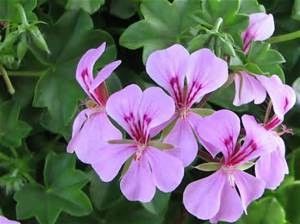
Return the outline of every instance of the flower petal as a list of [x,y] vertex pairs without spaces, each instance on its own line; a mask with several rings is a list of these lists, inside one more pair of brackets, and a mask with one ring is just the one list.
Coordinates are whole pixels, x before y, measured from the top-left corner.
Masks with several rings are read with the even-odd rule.
[[[78,114],[74,120],[72,128],[72,137],[76,136],[80,131],[82,128],[85,122],[87,121],[89,116],[94,113],[93,110],[89,109],[84,109]],[[67,152],[71,153],[75,151],[74,150],[71,146],[70,143],[67,148]]]
[[278,144],[276,149],[270,153],[269,153],[262,155],[256,163],[255,169],[255,173],[257,177],[257,178],[262,179],[266,184],[266,188],[271,189],[273,190],[277,188],[283,180],[286,173],[287,175],[288,173],[288,166],[285,157],[285,146],[283,141],[280,137],[276,136],[274,139]]
[[3,216],[0,216],[0,224],[21,224],[19,222],[12,220],[10,220]]
[[242,117],[242,121],[246,134],[246,136],[243,144],[239,151],[235,155],[236,159],[235,160],[240,162],[238,163],[246,162],[266,153],[268,153],[272,151],[276,146],[273,140],[272,135],[270,135],[270,132],[265,129],[262,125],[257,123],[254,117],[254,116],[247,115],[243,115]]
[[122,136],[120,132],[117,128],[112,125],[107,116],[104,112],[98,112],[85,116],[89,116],[83,124],[82,121],[82,117],[85,115],[79,114],[80,116],[76,122],[75,121],[74,130],[78,130],[77,129],[82,122],[82,128],[76,132],[68,144],[67,151],[71,152],[75,151],[76,155],[77,155],[78,159],[85,163],[89,163],[93,161],[94,157],[94,152],[107,143],[108,140],[116,139],[120,139]]
[[265,185],[263,181],[247,173],[242,171],[236,170],[233,175],[234,175],[235,183],[236,184],[240,194],[244,210],[246,211],[248,205],[253,201],[259,198],[263,195],[264,191]]
[[267,39],[273,35],[275,29],[274,24],[274,19],[272,14],[260,13],[254,13],[249,15],[249,23],[248,27],[244,33],[242,35],[244,47],[244,51],[246,52],[249,50],[251,42],[254,41],[262,41]]
[[182,179],[184,174],[184,170],[182,162],[173,156],[168,154],[167,153],[151,147],[152,148],[147,148],[147,150],[144,155],[145,155],[148,160],[150,164],[153,179],[156,186],[163,192],[170,192],[174,190],[180,183]]
[[235,86],[235,97],[233,103],[236,106],[238,106],[249,103],[249,102],[254,101],[255,104],[259,104],[263,102],[265,100],[266,96],[266,91],[259,81],[255,78],[255,76],[247,74],[246,72],[240,72],[239,74],[235,74],[234,76]]
[[222,192],[224,187],[224,185],[227,180],[226,175],[222,171],[218,171],[213,174],[207,177],[191,183],[187,186],[183,194],[183,201],[184,205],[188,212],[200,219],[210,219],[216,216],[216,215],[220,209],[221,203]]
[[120,64],[122,62],[119,60],[115,61],[114,61],[106,65],[99,71],[97,75],[93,81],[91,85],[90,90],[91,93],[103,83],[112,73]]
[[133,160],[132,160],[131,164],[128,170],[123,177],[120,184],[121,190],[124,195],[128,200],[133,201],[149,202],[153,199],[156,190],[154,181],[153,180],[150,168],[147,160],[142,156],[139,161]]
[[146,123],[149,131],[153,128],[154,128],[166,122],[171,119],[171,118],[175,112],[175,105],[173,99],[164,92],[161,88],[155,87],[152,87],[148,88],[143,92],[141,102],[140,102],[138,110],[139,116],[140,121],[141,121]]
[[81,58],[78,64],[76,71],[76,79],[80,85],[87,94],[89,97],[90,95],[90,87],[94,79],[93,76],[93,68],[95,63],[98,59],[103,53],[105,49],[106,45],[105,41],[97,48],[93,48],[88,50]]
[[165,137],[164,142],[168,143],[174,146],[174,149],[169,150],[168,152],[182,161],[184,166],[188,166],[195,158],[197,154],[198,150],[198,146],[197,142],[196,137],[194,134],[191,126],[187,116],[187,118],[178,118],[174,126],[168,135]]
[[223,85],[227,81],[228,77],[228,67],[226,62],[220,58],[216,57],[214,53],[209,49],[200,49],[191,54],[189,58],[186,74],[187,80],[188,90],[187,99],[187,103],[190,107],[194,102],[198,102],[204,95],[213,91],[217,89]]
[[146,70],[150,77],[159,85],[169,92],[172,97],[178,99],[183,97],[182,91],[184,86],[185,73],[186,65],[189,55],[188,51],[180,44],[175,44],[170,47],[162,50],[154,51],[148,58],[146,65]]
[[107,114],[111,117],[126,130],[128,134],[132,135],[133,137],[131,129],[130,131],[130,126],[126,120],[128,116],[129,117],[135,120],[137,120],[137,112],[142,96],[142,91],[139,86],[138,86],[134,84],[127,86],[123,89],[111,95],[108,100],[106,104],[106,108]]
[[94,157],[94,161],[92,162],[92,166],[103,182],[110,182],[118,173],[122,166],[129,158],[131,156],[135,153],[136,149],[136,147],[131,145],[120,144],[107,144],[107,145],[103,147],[98,150],[98,155]]
[[220,208],[216,216],[209,220],[213,223],[217,223],[219,221],[234,222],[238,220],[241,216],[243,213],[243,209],[241,201],[241,199],[238,194],[236,189],[229,184],[229,182],[226,182],[224,186],[222,191],[221,202]]
[[222,152],[226,161],[232,153],[233,153],[240,130],[240,121],[238,116],[234,113],[228,110],[220,110],[215,112],[211,115],[200,119],[195,127],[195,132],[197,135],[201,144],[208,150],[213,157],[220,152]]
[[281,79],[276,75],[272,75],[271,77],[261,76],[257,76],[258,81],[259,80],[266,90],[271,99],[273,106],[274,111],[277,116],[280,120],[284,120],[284,115],[293,107],[296,102],[296,96],[295,92],[292,87],[282,83]]

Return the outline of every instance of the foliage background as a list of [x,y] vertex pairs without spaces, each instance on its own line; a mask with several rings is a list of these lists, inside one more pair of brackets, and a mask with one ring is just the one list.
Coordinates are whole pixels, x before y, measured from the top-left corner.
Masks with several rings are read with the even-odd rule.
[[[76,65],[81,55],[89,48],[98,46],[103,41],[108,42],[108,50],[96,65],[97,69],[117,57],[123,61],[116,73],[108,80],[109,91],[113,92],[130,83],[136,83],[145,88],[153,84],[146,75],[143,62],[151,51],[168,46],[179,41],[194,50],[204,46],[211,47],[221,56],[235,54],[234,44],[239,45],[239,34],[247,25],[247,18],[245,14],[262,10],[264,5],[266,11],[275,15],[276,35],[292,32],[300,29],[300,0],[294,0],[249,0],[224,0],[219,2],[212,0],[176,0],[171,4],[165,0],[0,0],[0,20],[1,24],[0,61],[1,68],[5,67],[15,91],[14,95],[10,94],[4,81],[0,80],[0,202],[1,212],[7,217],[20,220],[24,223],[59,224],[95,223],[108,224],[186,224],[201,223],[186,212],[182,204],[182,192],[186,184],[195,178],[199,178],[199,174],[190,168],[186,169],[185,179],[178,189],[171,194],[157,193],[154,200],[150,203],[144,204],[126,201],[120,192],[118,179],[109,184],[102,183],[89,167],[77,162],[74,156],[65,153],[67,141],[70,137],[72,120],[80,109],[84,95],[74,77]],[[264,197],[250,206],[247,214],[237,223],[244,224],[262,223],[269,224],[300,223],[300,108],[297,104],[286,118],[286,123],[296,133],[285,137],[290,173],[280,188],[275,191],[266,191]],[[242,66],[251,71],[259,71],[267,75],[276,72],[300,93],[300,45],[300,39],[277,42],[271,47],[281,52],[286,61],[282,66],[285,76],[280,68],[283,58],[277,54],[272,58],[259,55],[261,60],[247,60]],[[216,108],[228,108],[241,114],[250,113],[261,117],[266,105],[258,106],[253,105],[238,107],[232,106],[233,90],[232,86],[220,90],[209,99],[209,106]],[[206,24],[210,32],[219,16],[225,17],[219,32],[213,34],[199,28],[198,23]],[[6,20],[12,26],[10,32],[16,32],[6,41]],[[16,3],[21,5],[28,24],[24,23],[24,18],[21,12],[15,8]],[[202,2],[209,2],[204,10]],[[264,43],[256,45],[259,50]],[[297,32],[292,38],[300,36]]]

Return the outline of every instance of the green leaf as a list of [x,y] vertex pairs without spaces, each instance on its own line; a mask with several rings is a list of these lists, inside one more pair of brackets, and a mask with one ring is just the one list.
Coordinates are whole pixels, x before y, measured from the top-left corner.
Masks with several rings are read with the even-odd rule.
[[134,202],[130,202],[126,200],[122,200],[122,201],[109,210],[106,214],[106,223],[113,224],[134,224],[160,224],[163,222],[164,218],[164,214],[156,215],[146,209],[139,203]]
[[282,205],[286,213],[286,219],[292,224],[296,223],[300,223],[299,203],[300,199],[300,183],[299,181],[295,181],[285,185],[278,190],[276,195],[278,200]]
[[299,21],[300,19],[300,2],[299,0],[295,0],[294,2],[292,14],[292,18]]
[[92,173],[91,183],[89,189],[91,197],[93,204],[98,210],[102,211],[108,209],[109,209],[115,205],[122,200],[123,197],[120,191],[119,181],[120,180],[116,179],[109,183],[105,183],[100,180],[96,173]]
[[238,14],[239,13],[240,5],[240,1],[238,0],[223,1],[217,0],[204,0],[202,3],[202,12],[200,17],[204,20],[209,24],[213,26],[219,18],[222,18],[223,20],[222,26],[220,27],[220,31],[234,34],[234,33],[239,35],[243,30],[245,30],[248,24],[248,17],[244,15]]
[[26,14],[30,14],[37,4],[37,1],[35,0],[1,0],[0,3],[0,20],[4,20],[4,21],[8,20],[16,23],[21,22],[21,19],[18,13],[16,13],[16,6],[18,3],[22,5],[26,13]]
[[59,214],[63,211],[73,216],[81,216],[88,215],[92,210],[91,204],[86,194],[80,189],[85,186],[88,181],[88,176],[81,171],[75,169],[75,159],[73,155],[64,154],[56,155],[51,153],[47,156],[44,171],[44,185],[34,184],[26,184],[21,190],[15,194],[14,198],[17,202],[17,217],[22,220],[34,217],[42,224],[54,224],[58,218]]
[[189,30],[192,26],[197,25],[192,16],[195,11],[200,8],[200,4],[198,1],[190,0],[176,0],[172,3],[166,0],[161,0],[159,1],[143,1],[141,5],[141,11],[144,17],[144,19],[133,24],[126,29],[120,38],[120,44],[125,47],[131,49],[137,49],[143,47],[143,59],[144,63],[150,53],[155,50],[167,47],[174,43],[178,43],[183,42],[183,33]]
[[278,201],[273,197],[266,197],[250,205],[248,209],[248,215],[244,215],[237,223],[238,224],[252,224],[256,223],[271,224],[284,224],[286,223],[285,214],[284,210]]
[[41,125],[54,132],[62,134],[66,137],[69,133],[69,126],[76,112],[79,102],[83,97],[82,90],[75,80],[75,70],[78,62],[83,53],[92,47],[97,47],[103,42],[107,42],[108,46],[107,50],[101,58],[101,63],[97,63],[101,66],[115,58],[115,48],[111,36],[103,30],[93,30],[93,24],[91,18],[87,13],[82,11],[78,12],[66,12],[56,23],[45,30],[45,36],[51,52],[50,56],[36,49],[32,49],[40,60],[46,65],[45,70],[36,87],[33,105],[36,107],[47,107],[47,112],[42,115]]
[[[280,64],[284,63],[285,61],[284,57],[277,51],[275,50],[270,48],[270,44],[269,43],[257,42],[253,42],[249,51],[248,55],[246,59],[247,62],[245,66],[247,70],[255,74],[259,74],[270,75],[276,74],[277,75],[284,81],[284,74],[280,66]],[[248,65],[252,65],[251,69]],[[256,67],[256,69],[255,70],[252,68]]]
[[20,105],[12,101],[7,101],[0,104],[0,144],[7,147],[17,147],[21,145],[22,141],[22,139],[26,137],[29,133],[31,129],[29,125],[23,121],[19,120],[20,110]]
[[120,0],[112,0],[110,4],[110,13],[113,15],[118,17],[122,19],[127,19],[131,17],[137,12],[138,6],[138,2],[133,0],[126,0],[128,1]]
[[257,12],[265,12],[265,9],[263,5],[259,4],[260,3],[256,0],[240,0],[240,6],[239,13],[249,14]]
[[209,102],[228,109],[239,112],[246,111],[250,108],[249,107],[248,105],[245,105],[237,107],[232,104],[234,97],[235,92],[234,87],[235,86],[231,84],[231,85],[227,87],[225,86],[222,87],[213,93],[211,97],[209,98]]
[[299,171],[300,163],[300,148],[294,150],[288,155],[289,161],[289,165],[290,175],[294,177],[295,180],[300,180],[300,169]]
[[95,13],[103,4],[104,6],[105,0],[67,0],[65,7],[68,10],[77,10],[81,9],[91,14]]
[[145,209],[151,213],[152,213],[157,216],[163,216],[166,212],[169,202],[171,194],[169,193],[165,193],[158,191],[157,191],[152,201],[147,203],[142,203],[142,204]]

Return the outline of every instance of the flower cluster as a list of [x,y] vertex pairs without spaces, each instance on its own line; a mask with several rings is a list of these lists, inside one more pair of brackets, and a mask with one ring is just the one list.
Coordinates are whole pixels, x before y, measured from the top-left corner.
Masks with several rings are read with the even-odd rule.
[[[207,219],[214,223],[221,221],[234,222],[240,217],[250,203],[263,195],[265,189],[274,189],[279,186],[288,170],[285,158],[285,144],[280,136],[289,131],[282,123],[285,115],[295,104],[295,94],[292,88],[285,84],[275,75],[269,77],[242,71],[229,75],[227,62],[217,56],[209,49],[200,49],[190,54],[182,45],[176,44],[165,49],[155,51],[147,59],[146,70],[151,79],[161,87],[151,87],[144,90],[134,84],[127,86],[121,90],[110,95],[106,86],[105,81],[121,62],[116,60],[102,68],[94,79],[93,68],[95,63],[105,50],[105,43],[98,48],[87,51],[79,62],[76,73],[77,80],[89,98],[85,103],[86,108],[78,114],[74,122],[72,136],[67,149],[70,153],[74,152],[81,161],[91,165],[102,181],[109,182],[121,172],[120,189],[127,199],[133,201],[150,202],[154,196],[157,187],[161,192],[172,192],[181,182],[184,175],[184,168],[190,165],[198,155],[205,154],[205,162],[195,167],[200,170],[214,173],[187,185],[183,194],[183,203],[188,212],[201,219]],[[207,116],[197,113],[199,107],[205,103],[207,96],[231,80],[230,75],[234,78],[236,93],[233,104],[238,106],[252,101],[259,104],[269,99],[265,119],[260,121],[250,114],[241,116],[242,128],[238,115],[228,110],[218,110]],[[244,54],[247,54],[253,41],[264,40],[271,36],[274,30],[273,16],[262,13],[251,14],[249,28],[242,34]],[[123,138],[120,127],[127,133]],[[246,172],[253,165],[254,169]]]

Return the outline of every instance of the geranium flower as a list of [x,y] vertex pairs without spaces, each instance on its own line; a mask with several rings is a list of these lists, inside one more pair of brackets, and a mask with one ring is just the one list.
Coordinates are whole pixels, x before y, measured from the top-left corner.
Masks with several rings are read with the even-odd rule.
[[[243,115],[242,122],[247,135],[238,141],[240,130],[240,121],[237,115],[230,111],[226,110],[220,110],[210,116],[200,119],[195,129],[200,142],[215,159],[219,161],[216,165],[216,172],[209,176],[189,184],[184,191],[183,200],[185,206],[188,211],[200,219],[209,219],[214,223],[220,221],[234,222],[241,216],[243,212],[252,201],[262,196],[265,185],[263,181],[243,171],[244,169],[249,168],[249,163],[261,155],[267,149],[271,150],[272,143],[266,130],[261,126],[257,126],[254,117],[249,115]],[[222,157],[216,156],[221,153]]]
[[0,216],[0,224],[20,224],[20,222],[15,221],[7,219],[6,217],[2,216]]
[[262,12],[260,13],[254,13],[249,15],[249,24],[246,30],[242,33],[243,45],[243,50],[247,53],[250,47],[250,46],[253,41],[262,41],[267,39],[273,35],[275,28],[274,23],[274,19],[272,14],[267,14]]
[[270,97],[273,106],[274,114],[272,117],[263,124],[256,124],[264,127],[268,131],[276,144],[272,151],[269,153],[262,154],[256,164],[255,169],[256,176],[261,179],[265,181],[266,187],[270,189],[274,189],[278,187],[284,178],[285,174],[288,174],[288,166],[285,157],[285,145],[283,140],[280,136],[289,130],[284,129],[281,133],[278,129],[282,123],[284,119],[284,115],[293,107],[296,102],[296,95],[294,91],[290,86],[283,84],[281,80],[275,75],[269,78],[264,76],[257,77],[267,91]]
[[106,44],[104,43],[97,48],[88,50],[81,58],[77,67],[76,74],[76,79],[89,98],[89,100],[85,103],[87,108],[80,112],[75,119],[73,125],[72,137],[68,145],[67,150],[70,153],[75,152],[77,156],[82,162],[89,163],[91,153],[95,148],[107,143],[109,139],[121,138],[121,134],[110,122],[105,112],[105,107],[108,96],[108,92],[104,82],[112,73],[120,63],[120,61],[115,61],[108,64],[100,70],[95,78],[93,75],[93,68],[95,63],[104,52]]
[[193,161],[196,156],[198,149],[197,141],[193,133],[193,125],[199,116],[191,110],[194,103],[198,102],[207,94],[217,89],[223,85],[228,78],[228,70],[227,63],[213,54],[211,50],[207,49],[201,49],[196,51],[190,55],[184,47],[178,44],[176,44],[168,48],[153,52],[149,57],[146,63],[146,69],[148,74],[155,82],[166,90],[175,101],[176,109],[176,113],[170,122],[174,120],[175,123],[172,129],[165,139],[166,142],[176,146],[174,150],[170,150],[170,152],[180,158],[186,167],[188,165]]
[[[242,71],[234,75],[235,89],[235,97],[233,103],[236,106],[238,106],[249,103],[253,100],[255,104],[260,104],[265,100],[266,96],[266,91],[262,85],[256,77],[259,75],[255,74],[250,74],[246,72]],[[252,41],[262,41],[267,39],[273,35],[274,31],[274,20],[272,14],[259,13],[249,14],[249,24],[246,30],[242,33],[243,47],[244,52],[248,54]]]
[[170,147],[170,145],[150,140],[155,134],[159,132],[158,127],[172,117],[175,111],[174,100],[157,87],[152,87],[147,89],[143,92],[137,85],[130,85],[122,90],[112,95],[108,100],[106,106],[106,110],[109,116],[115,120],[128,134],[132,140],[113,139],[109,145],[98,149],[99,155],[94,156],[94,160],[92,166],[103,181],[108,182],[112,180],[118,173],[122,166],[126,161],[130,161],[129,168],[124,173],[121,179],[120,186],[122,192],[128,200],[135,201],[148,202],[152,200],[156,191],[156,187],[163,192],[169,192],[174,190],[179,184],[183,177],[184,169],[181,161],[175,157],[159,149],[165,146]]

